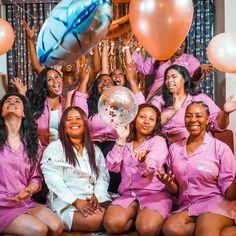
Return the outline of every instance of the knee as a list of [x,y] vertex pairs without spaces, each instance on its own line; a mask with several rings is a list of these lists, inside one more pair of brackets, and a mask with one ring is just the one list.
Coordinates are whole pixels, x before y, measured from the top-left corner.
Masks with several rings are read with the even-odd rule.
[[184,231],[182,230],[178,227],[174,226],[176,225],[165,223],[162,228],[163,235],[166,236],[171,236],[176,235],[174,236],[179,236],[186,235],[182,232]]
[[50,226],[50,231],[51,231],[53,236],[56,236],[61,234],[64,228],[63,224],[59,219],[58,221],[54,223],[54,224]]
[[103,223],[103,225],[107,233],[108,232],[110,234],[117,234],[121,233],[123,228],[124,228],[124,224],[121,219],[115,219],[111,217],[105,217]]
[[32,229],[31,235],[38,236],[46,236],[48,233],[48,229],[47,225],[43,224],[35,224]]
[[161,230],[161,224],[160,226],[152,224],[143,223],[141,224],[136,224],[136,229],[139,235],[149,236],[154,235],[159,235],[159,233]]

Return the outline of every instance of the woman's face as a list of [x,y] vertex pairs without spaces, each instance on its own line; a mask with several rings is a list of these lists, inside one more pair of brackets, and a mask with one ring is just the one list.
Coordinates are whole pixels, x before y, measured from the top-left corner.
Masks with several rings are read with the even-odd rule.
[[204,107],[200,104],[191,104],[187,109],[185,113],[185,125],[189,133],[193,136],[197,136],[201,134],[203,131],[204,133],[206,129],[209,122],[208,116],[206,111]]
[[57,72],[53,70],[49,70],[47,73],[47,86],[50,98],[51,97],[56,97],[61,95],[62,93],[63,87],[63,83],[61,75]]
[[68,112],[65,124],[65,131],[67,135],[71,138],[73,138],[82,139],[84,134],[84,123],[80,113],[77,110],[73,109]]
[[156,125],[157,119],[157,114],[155,110],[150,107],[145,107],[141,109],[138,114],[135,121],[135,125],[137,134],[145,137],[151,135]]
[[165,83],[170,93],[178,93],[183,90],[184,90],[184,84],[185,82],[183,77],[178,71],[174,69],[169,69],[166,75]]
[[22,100],[17,96],[16,96],[12,95],[14,96],[9,96],[4,103],[2,109],[2,117],[6,118],[8,116],[12,114],[18,117],[23,118],[25,116],[24,111],[24,106]]
[[182,56],[180,55],[184,54],[186,47],[186,41],[183,42],[183,43],[179,45],[175,53],[176,56]]
[[106,75],[103,76],[98,79],[98,90],[101,95],[102,93],[102,92],[112,87],[113,85],[114,87],[114,83],[111,77]]
[[124,86],[125,84],[125,76],[123,72],[119,69],[114,70],[111,74],[111,77],[115,84],[119,86]]

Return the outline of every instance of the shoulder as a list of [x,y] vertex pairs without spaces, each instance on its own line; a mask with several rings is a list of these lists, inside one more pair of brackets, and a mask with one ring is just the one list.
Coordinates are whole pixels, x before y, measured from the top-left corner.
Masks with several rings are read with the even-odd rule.
[[56,153],[58,154],[62,152],[63,151],[63,147],[61,142],[58,138],[58,140],[51,142],[45,149],[43,153],[43,155],[51,153]]

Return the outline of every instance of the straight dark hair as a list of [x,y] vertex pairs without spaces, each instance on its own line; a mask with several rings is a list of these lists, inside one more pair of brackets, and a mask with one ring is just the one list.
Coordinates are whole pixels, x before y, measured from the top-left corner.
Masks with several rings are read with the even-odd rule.
[[197,95],[199,93],[195,91],[193,82],[192,81],[189,73],[187,69],[183,66],[175,64],[173,64],[165,70],[164,77],[164,81],[162,87],[162,91],[164,102],[164,107],[169,107],[173,105],[173,95],[168,89],[165,82],[166,82],[167,78],[167,74],[171,69],[175,70],[180,74],[181,74],[184,80],[184,89],[187,94],[193,95]]
[[95,150],[94,145],[91,139],[91,136],[89,127],[88,123],[88,119],[84,111],[80,108],[76,106],[71,106],[73,107],[69,107],[63,112],[59,126],[59,137],[63,147],[65,153],[66,159],[67,162],[74,166],[76,166],[76,164],[79,164],[74,151],[73,148],[74,147],[70,139],[65,130],[65,123],[67,119],[68,114],[71,110],[75,110],[79,112],[83,121],[84,124],[83,143],[88,153],[90,166],[91,166],[91,170],[98,175],[98,169],[96,163]]
[[135,124],[137,118],[141,110],[145,108],[150,108],[154,110],[156,112],[157,118],[155,126],[152,132],[147,138],[151,138],[156,135],[160,135],[161,131],[161,114],[159,110],[156,106],[155,106],[151,104],[146,103],[139,105],[137,116],[135,118],[130,124],[130,133],[127,139],[129,142],[132,141],[136,141],[137,139],[137,132]]

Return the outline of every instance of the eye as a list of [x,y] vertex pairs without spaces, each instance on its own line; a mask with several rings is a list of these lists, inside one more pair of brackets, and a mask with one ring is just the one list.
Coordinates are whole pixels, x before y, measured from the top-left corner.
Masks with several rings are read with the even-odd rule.
[[72,119],[73,118],[69,117],[65,120],[67,121],[71,121]]
[[47,77],[47,82],[49,82],[53,79],[49,77],[48,79]]

